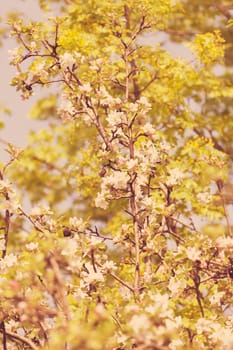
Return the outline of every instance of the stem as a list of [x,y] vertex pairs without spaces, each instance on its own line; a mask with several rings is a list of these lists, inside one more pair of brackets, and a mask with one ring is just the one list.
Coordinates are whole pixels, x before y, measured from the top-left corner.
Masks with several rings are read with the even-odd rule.
[[3,320],[0,325],[0,331],[2,332],[3,336],[2,344],[3,346],[3,350],[7,350],[7,342],[6,333],[5,324]]
[[[135,246],[135,263],[134,286],[134,295],[136,301],[139,295],[140,287],[140,237],[138,221],[137,217],[138,213],[137,203],[135,197],[135,181],[131,181],[130,185],[131,195],[129,203],[130,207],[130,211],[132,215],[133,219],[133,226]],[[130,72],[136,68],[131,66],[128,58],[132,51],[130,49],[130,44],[126,45],[123,41],[124,48],[124,52],[123,59],[125,63],[125,75],[126,73],[125,82],[125,100],[128,101],[129,97],[129,88],[131,73]],[[132,131],[133,124],[132,123],[128,125],[129,135],[129,145],[130,159],[134,159],[134,141]],[[124,14],[126,21],[126,29],[130,30],[130,13],[129,8],[126,4],[124,7]],[[131,38],[133,43],[134,38]]]
[[[135,299],[137,299],[139,294],[140,288],[140,235],[138,221],[137,214],[138,216],[138,210],[135,195],[135,182],[137,181],[131,181],[130,188],[131,192],[130,203],[130,210],[132,214],[133,220],[134,242],[135,240],[135,265],[134,286],[134,291]],[[132,130],[130,127],[129,132],[129,139],[130,139],[129,143],[130,159],[134,159],[134,143],[132,135]]]
[[114,274],[115,273],[110,272],[109,274],[121,284],[127,288],[132,292],[135,293],[135,289],[130,285],[126,282],[121,279],[121,278]]
[[[8,240],[10,225],[10,212],[7,208],[5,211],[4,224],[4,236],[5,246],[3,251],[2,252],[2,257],[3,259],[6,255],[7,251]],[[7,191],[4,191],[4,196],[7,202],[9,203],[10,199],[9,195]],[[3,174],[4,173],[0,172],[0,180],[3,180]],[[3,324],[4,326],[4,323]]]
[[220,181],[216,181],[217,186],[218,188],[219,196],[220,196],[223,208],[225,217],[228,230],[230,238],[231,237],[233,237],[233,235],[231,227],[230,219],[227,211],[226,202],[224,196],[222,192],[223,186],[221,179]]
[[62,307],[63,312],[67,321],[68,321],[71,319],[69,309],[69,304],[68,304],[64,288],[64,279],[62,275],[58,264],[55,258],[53,257],[52,256],[49,260],[55,276],[55,278],[59,288],[58,290],[60,295],[60,304]]
[[[4,258],[6,256],[8,243],[9,234],[10,222],[10,213],[8,209],[5,211],[5,215],[4,222],[5,220],[4,236],[5,246],[3,251],[2,252],[2,258]],[[9,201],[9,198],[8,199]]]
[[[29,339],[21,335],[20,335],[17,333],[12,332],[7,330],[3,331],[3,328],[0,328],[0,332],[2,332],[4,336],[4,331],[5,333],[8,337],[13,338],[22,342],[27,345],[32,349],[34,350],[38,350],[38,347]],[[8,348],[4,347],[3,350],[5,350]]]

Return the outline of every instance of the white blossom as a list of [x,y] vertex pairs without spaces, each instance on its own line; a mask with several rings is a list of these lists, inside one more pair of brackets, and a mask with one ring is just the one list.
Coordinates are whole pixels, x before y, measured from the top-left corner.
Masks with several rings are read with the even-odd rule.
[[161,140],[163,141],[160,141],[160,148],[162,152],[163,150],[166,154],[171,148],[171,147],[168,142],[164,141],[166,140]]
[[36,242],[32,242],[27,244],[26,243],[25,248],[29,251],[33,251],[37,249],[38,247],[38,243]]
[[147,98],[143,96],[138,100],[137,99],[137,103],[143,105],[143,107],[145,107],[147,109],[151,109],[151,103],[149,103]]
[[72,54],[71,54],[67,52],[65,53],[64,54],[60,56],[60,63],[62,68],[64,69],[68,68],[66,67],[72,68],[72,67],[75,63],[76,61]]
[[35,50],[37,46],[36,42],[35,41],[31,41],[33,42],[30,42],[30,46],[31,50]]
[[116,126],[124,122],[126,122],[126,117],[124,112],[112,111],[111,111],[108,115],[106,119],[110,126]]
[[105,270],[109,271],[113,271],[117,269],[116,265],[113,261],[109,260],[107,261],[103,264],[102,265],[102,269]]
[[65,246],[62,251],[61,254],[65,256],[72,256],[76,253],[78,246],[77,241],[73,238],[71,239],[69,239],[65,241]]
[[70,217],[69,222],[69,226],[70,226],[75,229],[79,230],[83,230],[85,225],[85,223],[84,223],[82,218],[72,217]]
[[21,57],[20,48],[18,47],[15,48],[11,50],[8,50],[8,54],[10,62],[15,65],[16,64],[20,61]]
[[148,330],[151,325],[151,324],[147,315],[146,314],[142,314],[140,315],[133,315],[133,316],[129,322],[129,324],[135,334],[140,334],[140,332]]
[[[87,292],[86,291],[79,288],[78,290],[73,293],[72,293],[75,299],[76,298],[78,300],[83,300],[87,298],[88,296]],[[86,286],[85,287],[86,289]]]
[[4,208],[5,209],[9,210],[10,213],[18,215],[21,211],[21,206],[18,199],[15,195],[11,195],[10,201],[4,198],[3,202],[2,200],[2,205]]
[[232,249],[233,247],[233,238],[229,237],[219,237],[216,241],[217,248],[218,247],[224,249],[224,248],[227,249]]
[[5,323],[6,329],[9,330],[13,330],[17,328],[18,326],[19,328],[19,323],[16,321],[12,319],[11,319]]
[[130,160],[126,162],[126,166],[128,170],[134,170],[138,165],[138,159],[130,159]]
[[186,285],[185,281],[179,278],[179,279],[175,277],[171,277],[169,281],[168,288],[171,292],[171,296],[175,296],[176,295],[186,287]]
[[129,107],[129,112],[136,113],[138,111],[138,107],[139,107],[137,103],[130,103],[128,109]]
[[207,192],[202,192],[204,193],[198,193],[197,195],[197,199],[199,200],[204,204],[208,204],[210,202],[211,198],[211,194]]
[[175,332],[178,328],[182,326],[182,318],[179,316],[172,319],[168,319],[170,318],[165,319],[165,323],[166,329],[167,330],[170,332]]
[[151,136],[155,134],[155,130],[152,124],[148,122],[143,125],[143,129],[144,133]]
[[128,336],[125,335],[121,333],[117,335],[116,334],[116,339],[119,344],[121,343],[125,343],[128,339]]
[[120,286],[119,291],[120,294],[123,299],[128,301],[129,300],[131,299],[131,293],[129,289],[123,286]]
[[71,115],[75,114],[76,110],[71,101],[63,97],[58,108],[58,112],[65,120],[65,117],[69,117]]
[[122,100],[118,97],[115,98],[112,96],[110,94],[105,87],[106,86],[101,86],[97,92],[97,96],[100,97],[100,101],[99,101],[102,106],[114,107],[118,106],[118,107],[122,104]]
[[219,292],[215,291],[213,295],[209,297],[209,302],[210,300],[211,305],[220,305],[221,299],[224,296],[225,292]]
[[88,244],[90,248],[92,248],[98,246],[101,242],[99,238],[94,236],[92,236],[88,238]]
[[202,334],[204,332],[211,332],[212,329],[214,325],[213,320],[208,320],[204,318],[199,318],[196,324],[197,335],[198,334]]
[[7,180],[0,180],[0,191],[4,191],[11,192],[13,191],[12,186],[12,184]]
[[85,94],[86,93],[90,93],[92,91],[92,87],[91,87],[90,83],[85,83],[87,84],[83,84],[82,86],[79,86],[79,90],[83,93]]
[[178,349],[183,348],[184,343],[183,342],[181,339],[173,339],[169,345],[169,349],[172,350],[180,350]]
[[99,71],[103,63],[103,61],[100,57],[99,59],[94,60],[91,62],[90,69],[94,71]]
[[86,263],[85,266],[87,268],[88,272],[83,272],[82,275],[84,279],[84,281],[88,284],[90,284],[94,282],[95,281],[103,282],[104,281],[104,277],[101,271],[95,271],[93,267],[90,263]]
[[111,174],[112,175],[106,176],[103,180],[103,187],[113,187],[116,189],[125,189],[129,180],[129,176],[126,172],[120,171],[116,171]]
[[96,207],[98,207],[105,210],[106,208],[107,210],[108,204],[108,203],[104,196],[104,194],[100,193],[98,193],[97,196],[96,200],[95,198],[95,203]]
[[40,205],[40,206],[32,208],[31,213],[32,216],[36,216],[47,215],[49,216],[53,214],[53,213],[48,206],[46,206]]
[[153,309],[153,313],[159,313],[160,317],[173,317],[173,313],[172,312],[169,308],[169,295],[167,294],[163,294],[163,295],[159,293],[155,294],[150,293],[150,299],[151,297],[152,304],[145,309],[145,311],[152,312],[152,308]]
[[166,182],[168,186],[172,186],[180,183],[183,178],[184,178],[184,172],[177,168],[174,168],[170,170],[169,171],[170,176],[168,178]]
[[187,249],[186,247],[186,252],[188,259],[192,260],[190,261],[195,261],[199,259],[200,257],[201,252],[194,247],[188,247]]
[[150,197],[146,196],[142,199],[141,204],[142,205],[144,206],[146,210],[151,211],[154,209],[155,203],[153,199]]
[[0,261],[0,269],[3,269],[7,267],[11,267],[15,265],[17,262],[17,256],[16,256],[12,253],[11,253],[7,255],[2,259]]

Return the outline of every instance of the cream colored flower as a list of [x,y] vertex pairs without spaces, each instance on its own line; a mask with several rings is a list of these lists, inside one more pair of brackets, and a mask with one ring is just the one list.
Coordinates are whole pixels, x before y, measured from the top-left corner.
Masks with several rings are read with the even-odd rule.
[[71,54],[67,52],[65,53],[64,54],[60,56],[60,63],[62,68],[64,69],[68,68],[66,67],[72,68],[73,64],[75,64],[75,59],[72,54]]
[[28,251],[33,251],[38,249],[38,244],[39,243],[35,242],[36,243],[33,242],[26,244],[25,247]]

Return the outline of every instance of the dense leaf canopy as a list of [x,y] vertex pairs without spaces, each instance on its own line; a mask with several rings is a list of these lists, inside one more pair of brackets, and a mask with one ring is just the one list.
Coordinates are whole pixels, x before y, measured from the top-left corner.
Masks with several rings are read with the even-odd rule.
[[[43,87],[46,93],[44,98],[39,97],[30,114],[32,118],[46,121],[48,127],[30,133],[27,146],[22,150],[8,143],[9,162],[2,164],[0,174],[2,250],[0,287],[1,293],[1,332],[3,349],[132,350],[232,349],[233,343],[232,293],[233,263],[233,236],[230,211],[233,200],[233,190],[230,182],[233,156],[232,81],[232,6],[228,0],[219,5],[212,1],[132,0],[74,0],[40,1],[41,10],[48,14],[48,19],[41,22],[25,22],[23,18],[15,16],[8,21],[12,35],[16,41],[16,48],[10,52],[10,64],[14,66],[16,73],[11,83],[21,95],[23,100],[38,94]],[[59,6],[59,16],[52,16],[49,7]],[[180,55],[174,55],[170,49],[175,43]],[[181,51],[189,50],[189,58],[185,58]]]

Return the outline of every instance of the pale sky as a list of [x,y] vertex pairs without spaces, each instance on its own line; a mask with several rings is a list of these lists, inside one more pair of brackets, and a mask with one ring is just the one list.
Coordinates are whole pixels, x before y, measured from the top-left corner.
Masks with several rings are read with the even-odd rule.
[[[6,115],[1,116],[5,124],[5,128],[0,131],[0,138],[15,144],[17,146],[22,147],[26,145],[27,137],[29,130],[43,128],[46,123],[32,120],[27,117],[30,110],[33,104],[40,95],[39,90],[37,90],[35,96],[25,101],[21,100],[20,93],[16,91],[15,87],[10,86],[10,82],[16,71],[15,67],[9,66],[9,56],[8,51],[12,49],[16,46],[15,42],[11,38],[7,38],[4,43],[3,47],[0,48],[0,64],[1,69],[0,90],[0,104],[4,105],[12,110],[12,114],[10,117]],[[39,20],[43,20],[43,14],[39,8],[37,0],[0,0],[0,12],[2,19],[6,13],[17,11],[22,13],[23,17],[27,19]],[[5,146],[0,143],[0,150],[1,160],[6,159],[6,156],[4,150]]]

